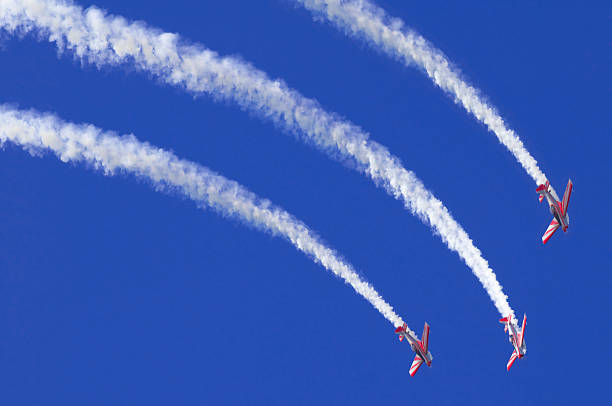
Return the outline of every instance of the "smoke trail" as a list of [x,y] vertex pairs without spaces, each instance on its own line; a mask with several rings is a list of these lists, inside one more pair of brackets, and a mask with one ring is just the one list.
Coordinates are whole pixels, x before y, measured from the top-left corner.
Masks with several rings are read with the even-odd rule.
[[416,65],[422,68],[436,85],[453,96],[465,109],[488,127],[497,137],[500,143],[506,146],[536,183],[543,184],[547,178],[539,168],[537,162],[529,153],[516,133],[508,128],[495,109],[482,98],[479,91],[462,80],[460,74],[439,50],[415,32],[406,28],[401,20],[389,17],[382,9],[365,0],[295,0],[320,18],[328,20],[351,35],[362,38],[391,56],[398,59],[407,65]]
[[126,172],[150,180],[157,190],[165,191],[170,190],[179,192],[194,201],[200,208],[210,207],[220,213],[240,219],[260,229],[285,238],[301,251],[352,286],[355,291],[366,299],[389,321],[396,327],[402,325],[403,321],[374,289],[371,285],[361,279],[354,269],[333,250],[322,243],[307,226],[285,211],[258,197],[234,181],[229,180],[197,164],[177,158],[174,154],[138,141],[133,135],[119,136],[111,132],[104,132],[91,125],[78,125],[64,122],[52,115],[28,111],[16,110],[0,104],[0,146],[7,142],[16,144],[33,154],[51,150],[64,162],[85,163],[103,171],[107,176],[119,172]]
[[187,44],[175,34],[161,32],[138,22],[129,22],[121,17],[107,15],[101,10],[91,6],[86,10],[67,2],[56,0],[0,0],[0,26],[9,32],[20,34],[32,32],[57,44],[60,50],[70,50],[77,58],[102,66],[128,64],[153,75],[165,83],[181,87],[194,94],[207,93],[217,98],[235,102],[243,108],[266,118],[335,157],[351,160],[360,171],[364,172],[396,198],[402,200],[406,208],[433,228],[451,250],[456,251],[477,277],[502,315],[513,313],[494,273],[464,230],[452,217],[446,207],[428,191],[414,173],[405,169],[398,158],[392,156],[385,147],[369,139],[369,135],[360,128],[338,116],[327,112],[315,101],[304,97],[279,80],[271,80],[264,73],[233,57],[222,57],[200,45]]

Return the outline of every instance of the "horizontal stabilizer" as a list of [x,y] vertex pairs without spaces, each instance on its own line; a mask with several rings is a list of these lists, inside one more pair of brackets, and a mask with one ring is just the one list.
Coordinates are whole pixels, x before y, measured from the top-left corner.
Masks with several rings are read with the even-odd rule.
[[550,181],[546,181],[545,184],[540,184],[536,190],[537,193],[542,193],[549,190],[550,183],[548,182]]
[[404,325],[397,327],[394,332],[399,334],[399,341],[403,341],[404,337],[405,339],[403,332],[406,332],[407,328],[407,324],[405,323],[402,324]]

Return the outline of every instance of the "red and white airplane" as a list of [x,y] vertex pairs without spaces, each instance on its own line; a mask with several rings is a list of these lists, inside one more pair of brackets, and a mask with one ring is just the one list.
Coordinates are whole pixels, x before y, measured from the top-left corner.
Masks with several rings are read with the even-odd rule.
[[524,315],[523,323],[521,328],[519,329],[515,322],[512,319],[512,315],[507,315],[509,316],[503,318],[498,321],[505,325],[504,331],[509,333],[509,341],[513,344],[514,350],[507,364],[507,370],[509,370],[517,358],[522,358],[526,353],[526,344],[524,339],[524,335],[526,323],[526,315]]
[[571,179],[569,179],[562,201],[559,201],[557,195],[550,187],[549,181],[539,186],[535,191],[540,194],[539,199],[541,203],[545,196],[550,206],[550,210],[554,217],[549,226],[542,237],[542,242],[545,244],[551,237],[559,227],[562,227],[565,233],[569,225],[569,217],[567,213],[567,210],[573,186]]
[[405,337],[416,354],[413,362],[410,368],[409,372],[411,376],[414,376],[417,371],[424,362],[430,367],[433,357],[428,350],[429,325],[425,322],[422,338],[420,341],[407,329],[407,326],[404,322],[403,326],[398,327],[395,331],[399,336],[399,340],[402,341]]

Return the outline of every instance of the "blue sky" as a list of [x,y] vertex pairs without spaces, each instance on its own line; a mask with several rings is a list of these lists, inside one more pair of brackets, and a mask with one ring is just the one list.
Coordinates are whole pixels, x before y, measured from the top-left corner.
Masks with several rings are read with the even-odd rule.
[[313,22],[310,14],[286,0],[164,3],[135,0],[86,2],[183,36],[224,54],[237,55],[362,127],[394,153],[446,204],[491,264],[518,314],[528,313],[528,355],[508,373],[504,368],[511,349],[490,299],[470,271],[429,229],[369,180],[235,105],[197,98],[129,69],[96,69],[32,37],[2,39],[0,81],[3,102],[55,113],[64,119],[131,134],[215,170],[281,206],[308,224],[352,263],[419,333],[425,320],[431,325],[430,347],[435,358],[432,368],[422,368],[414,379],[407,375],[413,352],[393,335],[392,326],[347,286],[283,241],[196,207],[181,197],[156,193],[146,182],[127,176],[110,178],[82,167],[64,164],[52,156],[35,159],[12,145],[0,151],[0,371],[1,404],[314,404],[365,404],[408,401],[417,404],[566,404],[607,399],[604,382],[610,371],[612,330],[606,316],[612,305],[609,232],[610,168],[610,50],[609,6],[555,2],[554,6],[527,2],[507,4],[378,1],[379,5],[433,42],[487,95],[560,191],[570,176],[574,182],[569,233],[557,233],[545,247],[539,240],[551,218],[545,206],[538,203],[534,183],[495,138],[416,69],[407,68],[329,26]]

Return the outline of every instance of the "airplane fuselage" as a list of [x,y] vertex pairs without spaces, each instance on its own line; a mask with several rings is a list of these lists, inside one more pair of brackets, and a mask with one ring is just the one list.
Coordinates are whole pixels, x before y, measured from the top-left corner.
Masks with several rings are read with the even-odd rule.
[[551,213],[562,227],[565,232],[569,225],[569,216],[563,215],[563,211],[560,202],[556,200],[549,191],[545,190],[543,193],[546,198],[549,205],[550,211]]
[[411,347],[416,354],[420,356],[427,365],[430,366],[433,359],[432,355],[429,351],[425,352],[421,345],[421,342],[417,338],[412,336],[409,332],[401,332],[408,341]]
[[512,322],[508,323],[509,335],[510,335],[509,340],[512,344],[518,357],[521,358],[526,354],[526,344],[524,338],[522,345],[519,345],[519,333],[517,332],[517,328]]

